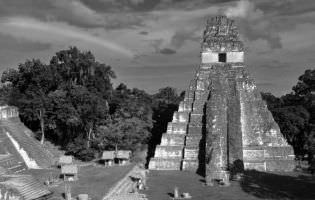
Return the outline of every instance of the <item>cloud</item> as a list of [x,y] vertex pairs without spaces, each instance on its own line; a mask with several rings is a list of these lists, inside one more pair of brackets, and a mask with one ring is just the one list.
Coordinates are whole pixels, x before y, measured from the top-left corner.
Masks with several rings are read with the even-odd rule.
[[140,31],[139,34],[142,35],[148,35],[150,33],[146,31]]
[[253,1],[245,0],[240,0],[235,3],[237,4],[233,6],[229,6],[223,9],[224,10],[223,12],[227,17],[232,18],[250,18],[250,20],[255,20],[260,19],[263,17],[264,13],[262,10],[256,8],[255,4]]
[[105,21],[107,22],[102,25],[108,30],[111,29],[134,29],[139,27],[143,27],[144,25],[145,18],[143,14],[139,14],[131,13],[125,12],[127,13],[113,13],[106,15],[105,16]]
[[[156,53],[159,53],[159,50],[165,48],[174,49],[179,50],[188,40],[193,41],[197,41],[201,36],[202,30],[204,26],[205,19],[208,15],[212,15],[218,13],[219,7],[215,6],[207,7],[189,10],[179,10],[175,9],[157,10],[150,12],[143,23],[146,30],[151,33],[145,38],[148,40],[152,40],[148,44],[154,48]],[[153,41],[159,41],[157,42],[151,42]]]
[[141,3],[144,3],[145,0],[129,0],[132,4],[137,5]]
[[52,46],[51,45],[47,43],[33,42],[28,40],[22,39],[18,39],[13,37],[9,35],[5,35],[0,33],[0,46],[4,48],[9,51],[19,52],[23,52],[27,51],[30,52],[43,51],[48,49]]
[[32,0],[23,1],[19,0],[12,0],[8,1],[1,1],[0,8],[0,15],[7,17],[21,17],[34,18],[43,21],[51,22],[53,21],[66,22],[70,24],[85,27],[103,27],[105,23],[105,19],[103,13],[99,13],[94,10],[90,8],[79,0],[44,0],[46,1]]
[[175,50],[167,48],[164,48],[160,50],[159,53],[169,55],[174,54],[177,52]]
[[236,6],[234,7],[230,7],[225,10],[224,14],[228,17],[246,17],[248,13],[249,10],[253,8],[252,7],[253,5],[247,0],[240,0],[242,1],[238,1]]
[[9,18],[6,20],[2,20],[0,23],[0,32],[5,34],[9,34],[15,37],[28,39],[34,41],[39,41],[46,42],[48,41],[52,43],[60,40],[64,41],[64,38],[80,41],[103,47],[114,52],[116,52],[127,57],[132,57],[134,56],[133,52],[124,47],[103,38],[95,36],[87,32],[72,26],[66,25],[68,24],[42,22],[34,19],[28,18]]
[[281,39],[279,34],[271,20],[265,14],[262,10],[256,7],[254,1],[245,0],[241,0],[236,2],[236,4],[223,8],[223,13],[229,17],[237,19],[240,31],[245,38],[251,41],[262,39],[267,41],[271,49],[277,49],[282,48]]
[[283,47],[292,51],[297,51],[304,50],[309,47],[315,46],[315,42],[314,38],[315,32],[315,24],[307,23],[303,23],[299,24],[293,29],[287,31],[283,31],[280,35],[281,35],[281,42],[283,43]]
[[112,11],[119,12],[123,12],[121,11],[128,12],[144,12],[151,11],[157,7],[155,6],[158,6],[162,0],[92,0],[94,1],[88,0],[80,0],[90,7],[100,12],[114,12]]
[[52,19],[66,20],[66,21],[76,25],[87,26],[91,27],[92,26],[104,26],[105,22],[105,17],[101,14],[97,13],[96,11],[91,9],[84,4],[78,0],[53,0],[49,2],[55,7],[55,10],[51,12],[48,11],[49,15]]
[[[201,35],[200,35],[196,36],[195,33],[196,30],[178,30],[174,35],[171,40],[171,45],[177,48],[178,48],[182,47],[187,40],[195,41],[199,41],[201,37]],[[201,34],[201,32],[199,33]]]

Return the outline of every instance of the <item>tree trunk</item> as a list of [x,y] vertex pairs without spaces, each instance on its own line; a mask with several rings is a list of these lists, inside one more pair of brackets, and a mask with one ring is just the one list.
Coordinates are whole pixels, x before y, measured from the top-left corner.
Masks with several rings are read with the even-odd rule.
[[44,126],[44,113],[43,109],[40,109],[39,111],[39,115],[41,130],[42,135],[41,136],[41,142],[40,140],[41,144],[44,144],[45,137]]
[[92,128],[89,128],[88,132],[87,133],[87,137],[88,135],[87,140],[87,148],[90,148],[90,142],[92,130]]

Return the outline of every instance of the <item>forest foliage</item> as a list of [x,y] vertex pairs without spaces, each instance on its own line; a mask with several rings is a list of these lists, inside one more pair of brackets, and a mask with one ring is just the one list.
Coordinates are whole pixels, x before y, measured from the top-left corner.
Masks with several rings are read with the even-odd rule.
[[3,85],[0,96],[1,103],[15,106],[19,108],[20,117],[23,122],[36,133],[42,144],[47,139],[62,147],[66,152],[84,160],[92,160],[97,153],[104,150],[121,149],[136,150],[142,148],[149,142],[156,144],[155,140],[159,138],[151,134],[162,134],[165,124],[165,114],[170,118],[178,106],[180,98],[174,88],[167,87],[160,89],[158,93],[151,95],[142,90],[128,88],[125,84],[121,84],[114,88],[112,81],[116,76],[111,66],[97,62],[91,52],[82,52],[75,47],[57,52],[47,65],[38,59],[28,60],[19,65],[17,69],[8,69],[2,74],[1,81]]
[[308,157],[308,160],[313,162],[314,157],[315,153],[315,70],[306,70],[298,79],[297,84],[293,87],[291,92],[278,98],[270,93],[262,93],[262,97],[267,102],[269,110],[271,111],[276,122],[278,123],[282,133],[290,144],[293,146],[296,156],[300,158]]

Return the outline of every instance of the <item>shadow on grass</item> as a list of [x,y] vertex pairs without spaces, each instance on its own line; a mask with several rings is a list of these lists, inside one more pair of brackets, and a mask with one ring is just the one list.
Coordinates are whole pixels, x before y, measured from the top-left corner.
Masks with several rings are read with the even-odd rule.
[[268,199],[291,199],[308,200],[315,199],[315,177],[301,175],[296,177],[294,176],[282,175],[270,173],[263,172],[259,172],[254,170],[245,171],[243,180],[241,182],[241,188],[246,192],[250,194],[259,198]]

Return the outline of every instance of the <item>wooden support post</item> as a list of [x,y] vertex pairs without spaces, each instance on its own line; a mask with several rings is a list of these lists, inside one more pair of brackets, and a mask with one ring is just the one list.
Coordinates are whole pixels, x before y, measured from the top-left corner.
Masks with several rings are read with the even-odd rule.
[[72,199],[71,194],[71,183],[70,183],[67,181],[65,181],[65,199],[67,200],[71,200]]

